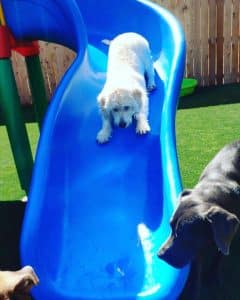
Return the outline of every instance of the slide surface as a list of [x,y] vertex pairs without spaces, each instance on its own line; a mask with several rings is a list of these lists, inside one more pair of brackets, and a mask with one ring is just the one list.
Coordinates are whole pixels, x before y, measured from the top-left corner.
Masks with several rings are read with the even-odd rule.
[[[183,289],[188,273],[189,266],[182,269],[176,269],[157,258],[157,250],[170,233],[169,220],[176,205],[177,197],[181,189],[181,183],[175,143],[175,115],[185,62],[185,45],[183,33],[175,19],[165,10],[144,0],[87,0],[47,0],[2,0],[7,23],[17,39],[32,40],[36,39],[59,43],[76,51],[77,56],[59,85],[51,102],[46,118],[38,147],[33,177],[21,239],[22,264],[32,264],[40,278],[40,285],[32,290],[36,300],[93,300],[176,299]],[[96,98],[104,83],[107,59],[107,46],[101,43],[101,39],[111,39],[118,34],[130,31],[137,32],[148,38],[155,63],[157,89],[150,96],[150,117],[151,132],[143,137],[135,134],[135,125],[125,129],[115,128],[110,142],[105,145],[97,145],[96,135],[101,126],[101,119],[98,110]]]

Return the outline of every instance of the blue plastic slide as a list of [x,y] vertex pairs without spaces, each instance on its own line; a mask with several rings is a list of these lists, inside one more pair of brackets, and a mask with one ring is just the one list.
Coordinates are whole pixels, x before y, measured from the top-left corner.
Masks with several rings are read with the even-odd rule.
[[[178,23],[169,12],[144,0],[2,0],[7,22],[17,39],[32,40],[36,39],[59,43],[76,51],[77,56],[59,85],[49,107],[38,148],[33,178],[24,223],[21,241],[21,253],[23,265],[30,264],[35,268],[41,280],[40,285],[32,290],[36,300],[90,300],[177,299],[183,288],[188,274],[188,266],[182,269],[176,269],[157,258],[157,250],[170,233],[169,220],[175,207],[178,194],[182,190],[175,143],[175,115],[185,62],[185,45],[183,33]],[[149,134],[142,136],[135,134],[135,125],[125,129],[115,128],[110,142],[100,146],[96,142],[96,135],[101,126],[101,120],[98,110],[96,98],[104,83],[108,48],[100,40],[111,39],[119,33],[130,31],[140,33],[149,40],[155,62],[157,90],[150,94],[150,122],[152,130]]]

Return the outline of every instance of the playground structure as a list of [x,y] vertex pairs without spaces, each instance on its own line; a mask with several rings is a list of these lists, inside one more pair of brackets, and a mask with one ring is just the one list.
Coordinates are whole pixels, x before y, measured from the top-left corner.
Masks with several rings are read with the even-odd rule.
[[43,77],[39,57],[39,47],[37,41],[28,42],[16,41],[12,35],[6,24],[0,1],[0,87],[0,109],[2,110],[5,121],[13,155],[21,187],[28,193],[31,179],[33,163],[33,159],[28,137],[21,110],[19,97],[13,71],[11,60],[11,52],[16,51],[26,58],[25,60],[29,77],[30,86],[37,120],[40,128],[41,127],[43,119],[47,106],[47,99],[45,91]]
[[[63,78],[56,91],[44,122],[37,154],[22,235],[21,248],[22,263],[34,266],[42,282],[33,292],[35,299],[61,300],[74,299],[79,300],[96,299],[142,299],[147,300],[176,299],[182,290],[188,275],[188,266],[178,270],[158,259],[156,255],[159,246],[166,238],[170,230],[169,220],[176,204],[178,195],[182,188],[176,150],[175,135],[175,114],[183,75],[185,58],[185,46],[183,33],[179,25],[169,12],[144,0],[125,0],[116,5],[116,1],[105,0],[77,1],[71,0],[42,2],[38,0],[2,0],[4,12],[8,26],[17,41],[31,42],[37,40],[44,40],[61,44],[76,51],[77,57]],[[131,127],[125,130],[116,130],[109,145],[99,146],[95,140],[96,133],[100,126],[100,120],[96,103],[96,96],[104,82],[107,58],[107,47],[100,42],[105,38],[111,39],[118,34],[127,31],[137,32],[145,36],[150,44],[155,62],[157,89],[150,97],[150,115],[151,133],[146,136],[137,136]]]

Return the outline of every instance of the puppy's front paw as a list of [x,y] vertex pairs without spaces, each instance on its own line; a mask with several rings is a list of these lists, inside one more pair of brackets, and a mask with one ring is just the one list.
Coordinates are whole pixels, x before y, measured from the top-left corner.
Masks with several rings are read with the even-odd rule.
[[150,127],[148,122],[146,121],[148,120],[142,120],[138,122],[137,125],[136,129],[136,133],[141,134],[141,135],[144,134],[148,133],[150,131]]
[[98,143],[102,144],[108,142],[111,136],[111,134],[106,130],[102,129],[98,132],[97,137],[97,139],[96,137]]

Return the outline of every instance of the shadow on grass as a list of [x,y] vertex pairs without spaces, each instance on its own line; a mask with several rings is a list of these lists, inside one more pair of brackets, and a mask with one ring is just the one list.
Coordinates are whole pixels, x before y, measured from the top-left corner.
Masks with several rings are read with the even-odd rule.
[[235,83],[237,84],[230,84],[222,86],[215,86],[204,88],[197,88],[195,92],[191,95],[179,98],[179,102],[178,109],[189,109],[193,108],[210,106],[230,104],[236,103],[240,103],[240,84]]
[[20,268],[19,246],[21,227],[22,229],[22,222],[24,214],[25,208],[25,203],[18,201],[0,201],[0,246],[1,244],[0,251],[0,270],[15,270]]
[[[31,123],[36,122],[36,120],[34,110],[32,105],[25,105],[21,107],[22,109],[22,113],[23,119],[24,119],[26,123]],[[4,115],[0,107],[0,126],[5,124]]]

